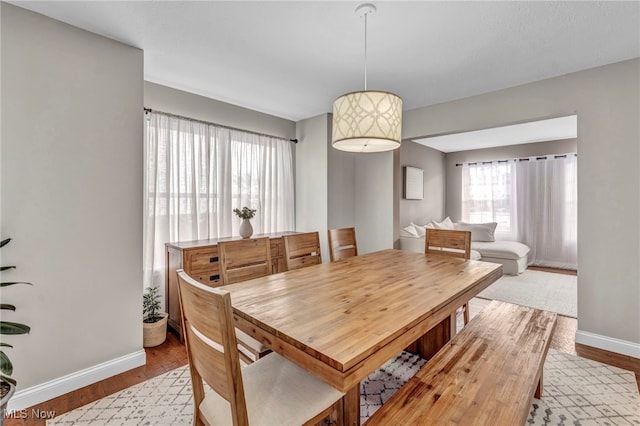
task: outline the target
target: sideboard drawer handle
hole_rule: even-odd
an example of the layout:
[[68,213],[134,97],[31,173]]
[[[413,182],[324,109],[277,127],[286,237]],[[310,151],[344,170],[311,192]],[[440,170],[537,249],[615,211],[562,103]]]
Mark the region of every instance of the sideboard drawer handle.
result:
[[211,275],[210,277],[210,281],[215,281],[220,279],[220,275],[218,274],[214,275]]
[[219,261],[217,260],[219,259],[216,255],[216,257],[210,257],[210,263],[214,263]]

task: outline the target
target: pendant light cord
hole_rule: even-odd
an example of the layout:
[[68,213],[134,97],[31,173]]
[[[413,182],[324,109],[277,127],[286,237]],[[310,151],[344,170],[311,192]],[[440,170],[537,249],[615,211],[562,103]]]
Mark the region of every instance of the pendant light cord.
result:
[[367,91],[367,21],[368,13],[364,13],[364,21],[365,23],[364,27],[365,31],[364,50],[364,90]]

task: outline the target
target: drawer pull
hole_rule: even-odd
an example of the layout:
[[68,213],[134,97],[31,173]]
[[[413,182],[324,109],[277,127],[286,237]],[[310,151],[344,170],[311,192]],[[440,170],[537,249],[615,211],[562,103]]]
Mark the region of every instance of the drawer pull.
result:
[[220,275],[218,274],[214,275],[211,275],[209,279],[211,281],[215,281],[220,279]]
[[216,255],[216,257],[210,257],[209,262],[212,263],[218,262],[218,258],[219,259]]

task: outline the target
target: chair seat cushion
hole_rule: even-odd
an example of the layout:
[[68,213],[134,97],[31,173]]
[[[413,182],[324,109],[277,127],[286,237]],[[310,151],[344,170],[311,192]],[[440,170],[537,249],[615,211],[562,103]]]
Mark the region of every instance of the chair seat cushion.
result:
[[471,246],[473,250],[477,250],[481,254],[482,258],[492,258],[517,260],[526,257],[530,250],[529,247],[522,243],[511,241],[497,241],[493,242],[472,242]]
[[[261,425],[269,426],[278,425],[299,425],[303,424],[342,398],[343,394],[337,390],[321,381],[304,370],[274,352],[241,369],[244,386],[249,422],[252,426]],[[229,425],[233,424],[231,417],[231,408],[229,403],[215,392],[211,391],[206,394],[200,406],[200,411],[210,424]]]

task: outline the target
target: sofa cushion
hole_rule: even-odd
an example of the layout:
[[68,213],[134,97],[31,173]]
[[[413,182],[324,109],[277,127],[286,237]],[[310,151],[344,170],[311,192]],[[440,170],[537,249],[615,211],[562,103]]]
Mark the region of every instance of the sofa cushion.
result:
[[[419,235],[415,228],[413,224],[411,224],[403,228],[403,230],[406,234],[407,235],[414,237],[419,237]],[[401,232],[401,236],[403,235]]]
[[452,221],[448,215],[447,217],[440,222],[433,220],[426,225],[427,228],[438,229],[452,230],[455,229],[455,225]]
[[455,224],[455,229],[467,231],[471,231],[471,238],[472,242],[494,242],[495,240],[494,233],[497,226],[497,222],[481,223],[471,223],[459,222]]
[[426,230],[426,225],[419,225],[412,222],[411,222],[410,226],[413,226],[418,237],[422,237],[425,236]]
[[475,250],[471,250],[470,253],[470,259],[473,260],[481,260],[481,256],[480,252],[479,252]]
[[511,241],[496,241],[492,242],[472,242],[471,246],[473,250],[478,250],[483,258],[489,257],[492,258],[517,260],[526,256],[530,251],[529,247],[522,243]]

